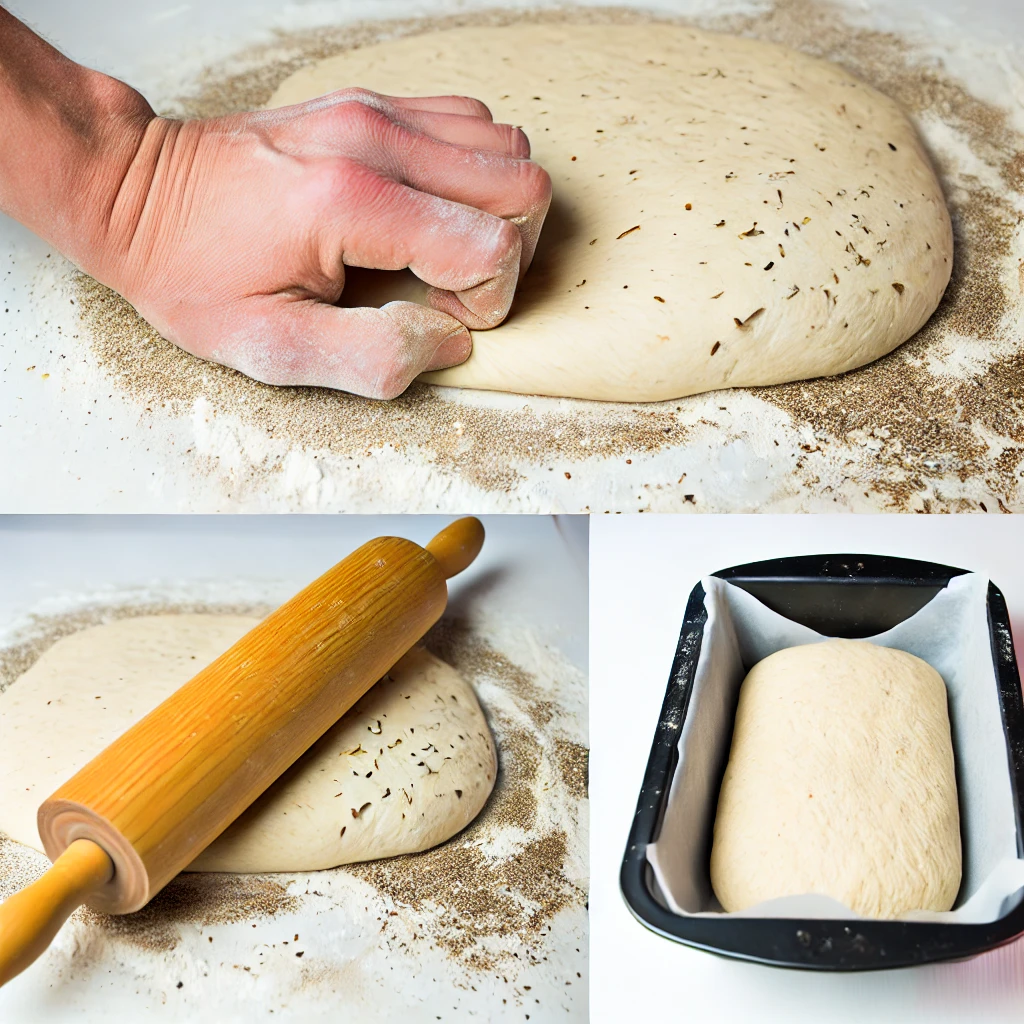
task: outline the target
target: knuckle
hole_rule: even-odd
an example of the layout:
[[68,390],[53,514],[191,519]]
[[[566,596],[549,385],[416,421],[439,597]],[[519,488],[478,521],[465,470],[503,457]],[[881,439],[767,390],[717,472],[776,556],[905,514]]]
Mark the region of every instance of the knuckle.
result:
[[416,369],[406,352],[397,352],[388,356],[379,368],[374,381],[370,389],[369,397],[387,400],[395,398],[402,394],[408,387],[416,375]]
[[513,250],[518,250],[521,244],[521,235],[518,227],[509,220],[498,219],[495,229],[495,249],[499,257],[504,256]]
[[329,200],[337,190],[342,174],[339,160],[321,159],[307,166],[305,177],[308,189],[319,200]]
[[401,161],[415,144],[415,133],[385,110],[355,102],[347,105],[347,130],[358,139],[358,150],[362,158],[378,166],[387,173],[395,177],[400,177]]
[[343,161],[323,159],[310,164],[306,169],[300,187],[289,191],[284,198],[285,204],[291,210],[293,215],[303,215],[311,207],[315,209],[330,209],[346,194],[348,186],[348,170],[342,166]]
[[387,105],[387,101],[380,94],[361,87],[352,87],[341,90],[335,94],[341,102],[357,102],[370,107],[382,108]]
[[550,175],[538,164],[530,160],[525,160],[520,164],[518,169],[524,196],[530,209],[545,206],[550,200],[552,192],[552,185]]
[[472,97],[460,96],[462,97],[456,97],[462,104],[467,113],[471,115],[491,120],[492,116],[490,109],[484,102]]
[[386,191],[386,182],[372,169],[354,159],[343,157],[332,161],[329,169],[325,176],[328,180],[331,201],[344,207],[359,208],[380,199],[382,191]]
[[381,137],[393,123],[382,105],[360,99],[346,99],[337,107],[338,115],[344,122],[347,129],[370,139]]

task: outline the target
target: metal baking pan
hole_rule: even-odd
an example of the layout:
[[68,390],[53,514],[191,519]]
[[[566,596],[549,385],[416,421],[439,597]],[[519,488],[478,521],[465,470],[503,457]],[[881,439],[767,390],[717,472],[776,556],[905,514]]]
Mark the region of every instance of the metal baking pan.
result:
[[[679,915],[669,910],[659,893],[645,852],[657,837],[678,758],[678,739],[686,717],[707,616],[702,585],[698,583],[691,592],[621,871],[620,882],[626,903],[638,921],[665,938],[726,956],[779,966],[826,971],[874,970],[968,958],[1008,942],[1024,931],[1024,900],[1017,901],[997,920],[981,924],[849,919],[747,918]],[[744,564],[712,574],[740,587],[778,613],[829,636],[860,639],[886,631],[915,613],[964,570],[934,563],[875,555],[832,554],[782,558]],[[990,648],[994,664],[1014,806],[1018,852],[1024,852],[1024,705],[1005,601],[999,589],[990,582],[987,602]]]

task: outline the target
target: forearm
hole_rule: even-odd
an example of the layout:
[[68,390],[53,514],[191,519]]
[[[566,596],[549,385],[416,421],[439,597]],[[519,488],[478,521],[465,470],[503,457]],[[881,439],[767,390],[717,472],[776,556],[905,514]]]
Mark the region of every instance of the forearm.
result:
[[0,7],[0,111],[4,111],[0,139],[0,209],[29,227],[87,270],[99,270],[108,240],[111,216],[122,185],[138,157],[154,114],[142,96],[123,83],[72,62]]

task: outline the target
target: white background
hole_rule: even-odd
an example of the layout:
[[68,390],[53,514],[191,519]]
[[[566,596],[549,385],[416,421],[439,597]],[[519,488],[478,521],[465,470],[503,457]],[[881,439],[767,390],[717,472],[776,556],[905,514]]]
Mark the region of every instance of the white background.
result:
[[1019,656],[1024,649],[1024,522],[1013,517],[947,516],[660,516],[595,517],[591,525],[591,1007],[594,1022],[675,1019],[694,1024],[771,1021],[886,1024],[911,1020],[984,1022],[1021,1019],[1024,1014],[1024,940],[967,962],[862,974],[815,974],[729,960],[671,942],[648,931],[629,914],[618,887],[619,870],[689,594],[702,575],[737,564],[785,555],[827,553],[877,553],[917,558],[969,569],[989,576],[1005,593]]
[[[453,518],[448,516],[0,516],[0,639],[26,611],[41,610],[65,597],[95,592],[98,598],[120,588],[136,588],[155,583],[250,579],[286,599],[368,539],[383,534],[401,535],[424,545]],[[487,535],[481,554],[470,568],[449,582],[449,608],[457,613],[462,602],[485,602],[489,611],[527,624],[541,642],[556,647],[584,672],[587,664],[586,557],[587,518],[580,516],[481,516]]]

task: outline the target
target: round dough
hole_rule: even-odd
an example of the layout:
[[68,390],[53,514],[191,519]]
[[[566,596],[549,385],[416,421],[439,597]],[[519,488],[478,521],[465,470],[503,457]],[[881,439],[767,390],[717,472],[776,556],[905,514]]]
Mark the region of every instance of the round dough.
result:
[[911,654],[862,641],[834,640],[779,651],[755,665],[742,683],[729,760],[721,788],[711,858],[711,884],[725,911],[738,911],[779,896],[814,893],[830,896],[866,917],[892,918],[913,910],[947,911],[953,906],[961,881],[961,850],[956,782],[945,684],[933,667]]
[[418,852],[440,844],[467,826],[482,809],[496,781],[496,753],[489,728],[472,688],[449,666],[418,647],[408,654],[243,815],[191,864],[194,870],[245,871],[298,871]]
[[[411,651],[193,863],[189,870],[255,871],[303,871],[424,850],[445,841],[470,823],[484,806],[496,779],[496,754],[489,728],[472,688],[452,668],[421,649]],[[97,753],[260,622],[251,616],[183,615],[140,616],[89,628],[60,639],[0,696],[0,832],[36,849],[42,849],[35,824],[38,805]]]
[[[463,93],[485,100],[497,120],[522,125],[553,182],[553,201],[536,256],[506,323],[489,332],[474,332],[474,354],[461,366],[425,376],[446,385],[615,401],[658,401],[725,387],[768,384],[839,373],[875,360],[917,332],[937,306],[951,274],[952,231],[941,190],[915,130],[897,104],[835,65],[764,42],[662,24],[624,25],[530,24],[497,28],[465,28],[398,39],[345,52],[294,73],[275,91],[270,106],[294,103],[337,89],[357,86],[395,95]],[[345,305],[377,305],[394,298],[422,297],[410,275],[356,273],[342,298]]]

